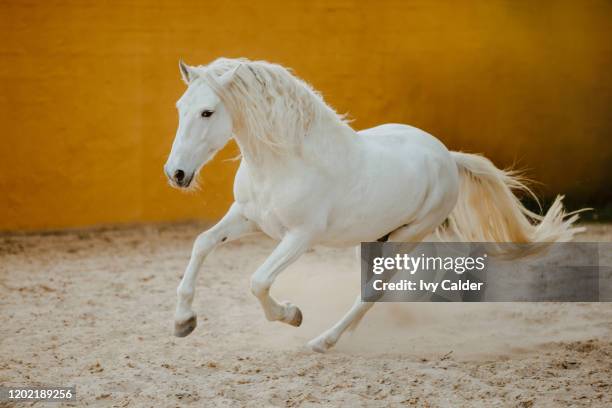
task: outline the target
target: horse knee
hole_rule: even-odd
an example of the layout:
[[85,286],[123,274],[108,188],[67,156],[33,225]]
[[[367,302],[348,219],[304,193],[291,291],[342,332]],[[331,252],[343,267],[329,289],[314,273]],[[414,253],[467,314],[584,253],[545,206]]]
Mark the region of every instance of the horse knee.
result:
[[198,257],[203,256],[213,248],[217,244],[217,240],[215,240],[211,233],[207,231],[199,235],[194,242],[192,250],[192,257]]

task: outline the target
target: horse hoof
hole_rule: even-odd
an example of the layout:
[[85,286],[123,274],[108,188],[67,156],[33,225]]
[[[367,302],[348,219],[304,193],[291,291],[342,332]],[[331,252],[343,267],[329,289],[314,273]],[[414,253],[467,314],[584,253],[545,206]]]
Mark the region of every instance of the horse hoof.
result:
[[285,317],[281,319],[281,321],[290,325],[297,327],[301,325],[303,319],[301,310],[296,306],[288,302],[283,303],[285,310]]
[[175,322],[174,336],[179,337],[185,337],[191,333],[196,328],[197,324],[197,319],[195,315],[182,322]]
[[303,316],[301,310],[297,307],[295,307],[295,311],[293,317],[288,323],[289,324],[293,326],[298,327],[301,325],[303,318]]

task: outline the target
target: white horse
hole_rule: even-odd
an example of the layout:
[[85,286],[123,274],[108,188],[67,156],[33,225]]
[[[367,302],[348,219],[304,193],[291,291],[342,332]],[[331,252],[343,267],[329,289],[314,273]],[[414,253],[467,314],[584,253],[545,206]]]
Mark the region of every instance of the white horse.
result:
[[[418,242],[441,228],[466,241],[517,242],[553,242],[570,240],[579,229],[572,226],[578,215],[564,213],[560,196],[543,217],[524,208],[511,190],[528,190],[515,173],[498,169],[483,156],[448,151],[440,141],[422,130],[402,124],[388,124],[356,132],[308,85],[282,66],[265,62],[222,58],[206,66],[193,67],[180,62],[180,72],[188,88],[177,103],[179,122],[175,140],[164,170],[173,186],[188,189],[199,170],[233,137],[240,148],[242,159],[234,181],[234,201],[225,215],[216,225],[199,235],[195,241],[189,263],[177,290],[178,300],[175,317],[175,335],[182,337],[192,332],[196,325],[196,316],[192,309],[196,277],[205,258],[216,246],[254,232],[262,232],[280,243],[251,277],[251,290],[260,302],[268,320],[300,326],[303,314],[296,305],[279,302],[270,295],[270,288],[279,274],[313,245],[338,246],[355,246],[364,241],[375,241],[383,236],[392,241]],[[353,306],[339,322],[309,343],[313,350],[323,352],[333,346],[347,329],[355,325],[373,305],[357,298]]]

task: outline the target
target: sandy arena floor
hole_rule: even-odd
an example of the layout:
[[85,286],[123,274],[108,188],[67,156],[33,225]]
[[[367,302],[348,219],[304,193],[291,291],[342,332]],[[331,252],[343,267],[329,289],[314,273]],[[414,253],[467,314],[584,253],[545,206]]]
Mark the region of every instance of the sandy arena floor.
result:
[[[78,400],[72,406],[141,406],[145,407],[202,406],[260,407],[265,406],[306,406],[531,407],[612,407],[612,304],[378,304],[354,333],[343,338],[334,350],[322,356],[305,349],[305,343],[335,322],[350,306],[359,289],[359,273],[353,250],[317,249],[306,254],[279,279],[273,291],[280,300],[290,300],[302,308],[305,323],[299,328],[268,322],[248,287],[250,275],[272,249],[273,243],[260,237],[225,245],[209,257],[200,276],[194,305],[199,325],[193,334],[181,340],[172,336],[175,289],[189,257],[192,240],[203,226],[180,225],[142,227],[101,231],[0,237],[0,383],[15,385],[76,385]],[[584,240],[611,241],[611,226],[592,226]]]

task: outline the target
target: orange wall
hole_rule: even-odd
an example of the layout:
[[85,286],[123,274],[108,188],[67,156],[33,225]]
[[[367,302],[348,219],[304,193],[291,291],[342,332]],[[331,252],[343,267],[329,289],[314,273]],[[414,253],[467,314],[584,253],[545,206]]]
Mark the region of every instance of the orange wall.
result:
[[193,64],[204,64],[219,56],[265,59],[287,65],[315,86],[339,112],[350,112],[358,129],[384,122],[407,122],[432,132],[454,149],[484,152],[502,166],[517,161],[545,184],[544,193],[565,192],[585,202],[610,198],[612,70],[612,3],[604,1],[535,2],[482,1],[472,2],[387,1],[383,2],[337,1],[249,1],[225,2],[136,0],[108,2],[82,2],[5,1],[0,4],[0,121],[2,125],[0,159],[0,230],[54,228],[110,223],[220,217],[231,201],[231,184],[237,163],[222,160],[236,155],[235,147],[225,151],[203,171],[201,193],[184,195],[168,187],[161,171],[177,125],[174,103],[183,91],[176,66],[179,56]]

